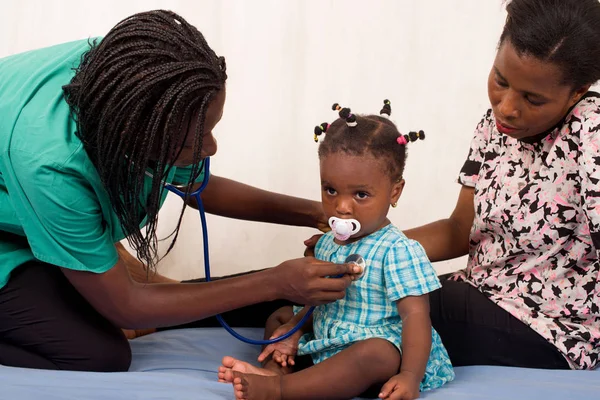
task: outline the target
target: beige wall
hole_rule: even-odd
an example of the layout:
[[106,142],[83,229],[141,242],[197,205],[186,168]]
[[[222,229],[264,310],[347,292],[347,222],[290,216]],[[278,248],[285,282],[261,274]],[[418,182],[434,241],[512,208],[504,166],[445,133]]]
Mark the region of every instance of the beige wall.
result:
[[[213,172],[267,189],[315,199],[319,198],[318,164],[312,131],[315,124],[335,118],[329,106],[337,101],[360,113],[377,113],[385,97],[392,101],[394,119],[401,130],[425,129],[427,140],[411,146],[405,176],[407,184],[398,207],[390,212],[391,220],[403,229],[449,216],[460,190],[455,178],[467,154],[473,129],[488,106],[486,82],[504,17],[501,1],[462,0],[310,1],[243,0],[197,1],[58,0],[52,1],[11,0],[3,3],[0,19],[0,56],[39,47],[105,33],[121,19],[135,12],[156,8],[165,8],[178,12],[200,29],[219,54],[226,56],[228,68],[228,97],[223,121],[215,130],[220,150],[213,160]],[[213,274],[217,275],[273,266],[286,259],[299,257],[303,250],[302,241],[314,232],[309,229],[285,227],[227,220],[210,216],[209,221]],[[195,210],[188,210],[175,250],[160,264],[160,270],[174,278],[202,276],[202,253],[199,220]],[[169,198],[160,215],[160,235],[167,236],[180,209],[178,198]],[[461,259],[436,265],[440,272],[460,268],[466,260]]]

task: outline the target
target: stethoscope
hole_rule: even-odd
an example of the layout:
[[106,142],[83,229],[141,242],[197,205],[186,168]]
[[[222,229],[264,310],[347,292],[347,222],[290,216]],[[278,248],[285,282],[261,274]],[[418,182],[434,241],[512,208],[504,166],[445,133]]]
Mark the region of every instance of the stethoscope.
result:
[[[165,183],[164,187],[171,192],[179,196],[185,201],[186,197],[191,196],[196,200],[200,217],[202,230],[205,277],[207,282],[211,282],[207,224],[204,206],[201,198],[201,194],[208,184],[210,173],[210,158],[205,158],[199,171],[204,171],[204,175],[200,187],[188,195],[182,190],[182,186],[178,187],[169,183]],[[266,345],[278,342],[287,339],[299,330],[313,314],[315,308],[313,305],[295,327],[285,334],[275,338],[263,340],[250,339],[243,336],[232,329],[218,313],[215,317],[225,330],[240,341],[250,344],[257,345]],[[355,263],[364,268],[365,264],[364,260],[360,255],[354,254],[348,257],[345,261],[347,263]],[[152,177],[152,173],[146,172],[148,176]]]

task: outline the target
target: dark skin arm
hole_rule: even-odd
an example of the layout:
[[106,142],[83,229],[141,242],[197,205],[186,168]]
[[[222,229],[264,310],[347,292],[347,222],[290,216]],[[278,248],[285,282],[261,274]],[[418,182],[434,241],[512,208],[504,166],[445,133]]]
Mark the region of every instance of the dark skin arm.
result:
[[[256,188],[248,185],[225,178],[212,175],[201,196],[206,212],[221,216],[238,219],[296,226],[303,226],[317,228],[322,230],[327,228],[327,223],[320,202],[275,193]],[[197,210],[196,199],[192,198],[186,203]],[[195,190],[200,184],[196,184]]]
[[419,227],[404,231],[406,236],[419,242],[424,248],[429,259],[433,262],[446,260],[456,258],[468,254],[469,248],[469,241],[470,231],[473,224],[475,214],[474,203],[474,189],[469,187],[463,186],[460,191],[458,200],[455,209],[449,218],[441,220]]
[[128,271],[132,279],[137,282],[144,283],[177,283],[178,281],[163,276],[154,271],[148,271],[144,264],[142,263],[135,257],[128,252],[121,243],[116,243],[115,246],[121,259],[125,264]]
[[[301,328],[294,334],[288,338],[279,342],[267,345],[263,350],[258,357],[258,361],[262,363],[271,355],[274,361],[284,367],[288,365],[295,366],[295,357],[297,353],[299,340],[306,333],[313,332],[313,315],[311,315]],[[270,337],[273,338],[281,336],[292,330],[308,312],[310,307],[304,307],[301,311],[296,314],[288,321],[276,329]]]
[[382,388],[382,398],[399,399],[412,399],[418,397],[420,383],[423,378],[431,349],[431,338],[432,330],[429,312],[429,303],[427,295],[405,297],[397,302],[397,308],[402,320],[402,357],[400,373],[389,380]]
[[272,269],[237,277],[210,282],[189,284],[169,283],[146,284],[135,282],[127,270],[126,262],[121,258],[113,268],[102,274],[64,269],[63,273],[73,285],[96,310],[119,327],[131,329],[164,327],[187,323],[251,304],[278,299],[284,299],[311,304],[322,304],[342,298],[345,294],[345,288],[353,281],[349,275],[339,279],[328,279],[327,276],[342,273],[352,272],[356,266],[327,263],[308,258],[287,261]]

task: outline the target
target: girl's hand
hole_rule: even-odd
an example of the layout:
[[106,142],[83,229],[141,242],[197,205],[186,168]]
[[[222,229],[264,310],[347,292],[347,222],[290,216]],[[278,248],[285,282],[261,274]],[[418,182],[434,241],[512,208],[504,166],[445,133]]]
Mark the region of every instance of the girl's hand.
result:
[[379,397],[380,399],[401,400],[413,400],[419,398],[419,392],[420,380],[416,375],[409,372],[401,372],[401,373],[393,377],[383,386]]
[[[258,361],[262,363],[268,356],[272,354],[272,359],[283,367],[296,365],[294,359],[298,349],[298,344],[302,334],[301,329],[288,338],[279,342],[267,345],[263,350],[258,357]],[[289,322],[283,325],[282,325],[276,329],[270,338],[271,339],[279,337],[287,333],[294,328],[295,323]]]

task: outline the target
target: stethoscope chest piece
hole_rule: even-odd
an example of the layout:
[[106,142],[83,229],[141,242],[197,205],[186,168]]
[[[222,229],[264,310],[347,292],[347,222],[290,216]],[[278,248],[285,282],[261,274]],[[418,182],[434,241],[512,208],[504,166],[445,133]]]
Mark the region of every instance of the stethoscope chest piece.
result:
[[364,259],[361,255],[357,254],[351,254],[345,259],[344,263],[347,264],[355,264],[361,267],[362,269],[362,273],[358,276],[358,280],[364,276],[366,268],[366,263]]

